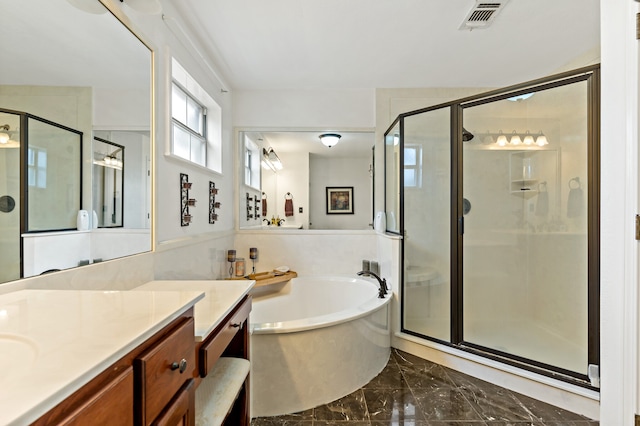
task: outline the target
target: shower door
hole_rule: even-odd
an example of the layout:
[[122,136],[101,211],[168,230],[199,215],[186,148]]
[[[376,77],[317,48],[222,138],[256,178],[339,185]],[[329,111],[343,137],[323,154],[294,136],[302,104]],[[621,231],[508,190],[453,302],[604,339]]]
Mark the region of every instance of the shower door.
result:
[[463,215],[464,219],[462,283],[464,288],[462,334],[466,345],[573,376],[587,376],[589,360],[588,197],[592,176],[589,171],[589,121],[588,83],[585,77],[570,84],[553,86],[519,96],[484,100],[463,106],[463,127],[475,136],[470,140],[463,136],[462,165]]
[[449,108],[439,108],[404,117],[403,124],[402,156],[403,162],[402,172],[404,248],[403,322],[405,328],[414,332],[447,342],[451,342],[451,199],[451,129]]

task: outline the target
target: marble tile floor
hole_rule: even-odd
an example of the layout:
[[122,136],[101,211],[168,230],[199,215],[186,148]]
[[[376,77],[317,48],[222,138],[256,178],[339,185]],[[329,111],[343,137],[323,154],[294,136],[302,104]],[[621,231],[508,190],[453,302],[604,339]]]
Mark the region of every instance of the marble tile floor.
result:
[[252,426],[448,426],[594,426],[600,423],[582,416],[511,391],[392,348],[390,360],[384,370],[364,387],[334,402],[298,413],[281,416],[256,418],[252,419]]

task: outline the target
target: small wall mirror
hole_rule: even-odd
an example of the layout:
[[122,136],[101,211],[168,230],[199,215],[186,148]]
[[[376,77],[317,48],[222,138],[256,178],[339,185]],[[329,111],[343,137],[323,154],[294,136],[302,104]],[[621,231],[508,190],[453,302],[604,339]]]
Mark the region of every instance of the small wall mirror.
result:
[[[375,141],[375,131],[335,131],[241,130],[238,135],[239,158],[245,158],[240,179],[240,211],[239,223],[240,229],[263,229],[362,230],[372,229],[374,167],[373,148]],[[320,135],[330,133],[339,135],[338,142],[329,147],[321,142]],[[340,198],[340,207],[331,201]]]
[[[0,57],[12,59],[3,62],[0,78],[0,109],[23,112],[44,119],[27,128],[8,114],[3,114],[0,127],[7,125],[8,142],[0,150],[0,198],[6,208],[0,209],[0,283],[55,270],[65,269],[151,250],[151,176],[151,50],[98,0],[75,2],[63,0],[30,0],[8,4],[2,10],[4,34],[10,34],[15,43],[0,43]],[[36,137],[47,122],[56,123],[56,137]],[[25,198],[21,178],[25,173],[34,185]],[[20,162],[21,152],[26,154],[28,162]],[[98,158],[100,153],[108,154],[110,159]]]

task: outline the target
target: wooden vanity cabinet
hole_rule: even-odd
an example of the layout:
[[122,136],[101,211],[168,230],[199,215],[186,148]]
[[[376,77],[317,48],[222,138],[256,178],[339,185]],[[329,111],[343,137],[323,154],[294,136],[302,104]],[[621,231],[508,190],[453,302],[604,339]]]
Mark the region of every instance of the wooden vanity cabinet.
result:
[[[217,360],[222,356],[249,359],[250,355],[249,316],[252,306],[252,297],[248,295],[243,298],[197,348],[198,358],[198,370],[196,375],[198,383],[202,378],[206,377],[213,368]],[[248,375],[241,389],[223,424],[230,426],[250,426],[250,379]]]
[[181,316],[112,365],[37,420],[31,425],[40,426],[56,425],[75,426],[108,426],[173,425],[195,425],[195,389],[193,375],[197,368],[195,361],[195,351],[193,309],[189,309]]

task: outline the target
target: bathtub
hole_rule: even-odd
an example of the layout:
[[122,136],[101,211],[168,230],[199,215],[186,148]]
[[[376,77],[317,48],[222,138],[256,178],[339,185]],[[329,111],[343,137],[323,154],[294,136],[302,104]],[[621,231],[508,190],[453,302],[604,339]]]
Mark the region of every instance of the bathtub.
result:
[[271,416],[297,412],[330,402],[349,394],[366,384],[385,367],[390,354],[389,295],[382,299],[378,298],[378,281],[368,279],[336,276],[294,278],[277,292],[263,293],[258,287],[253,300],[253,309],[250,316],[251,340],[251,417]]

